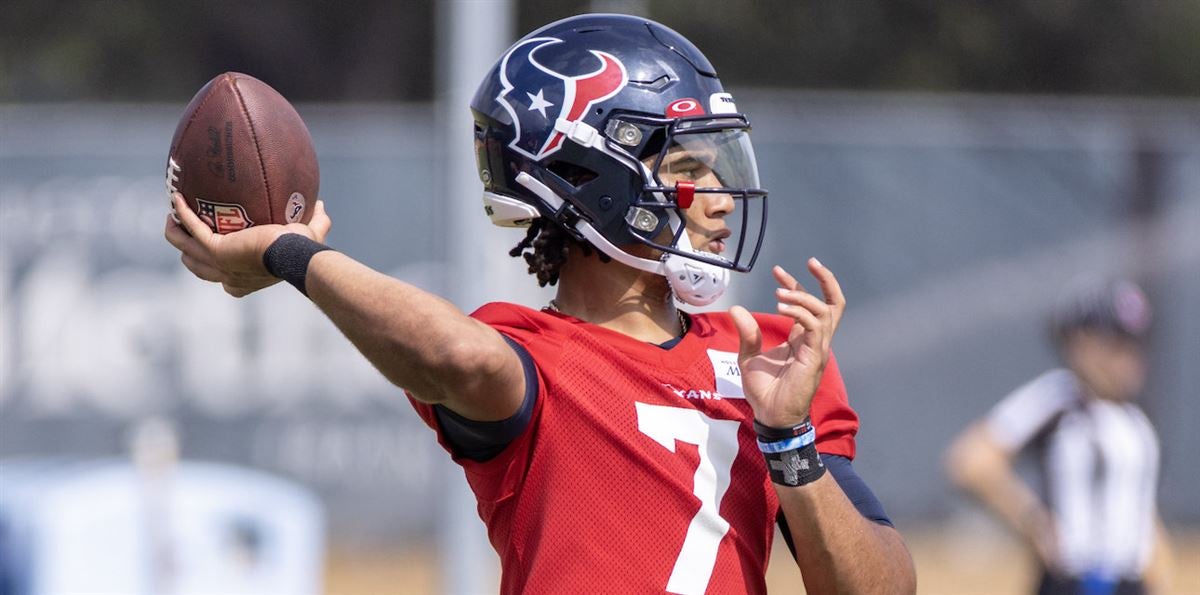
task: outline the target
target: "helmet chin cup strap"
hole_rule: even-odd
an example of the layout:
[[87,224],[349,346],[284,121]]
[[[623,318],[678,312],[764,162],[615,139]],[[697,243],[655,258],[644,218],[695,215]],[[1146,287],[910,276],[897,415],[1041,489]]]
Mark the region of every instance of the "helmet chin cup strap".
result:
[[[721,297],[727,288],[731,278],[730,270],[697,260],[674,254],[667,253],[662,261],[664,273],[677,299],[686,304],[696,306],[707,306]],[[681,252],[697,253],[686,232],[680,234],[673,247]],[[677,230],[683,223],[675,213],[671,211],[669,215],[672,229]]]
[[[634,256],[614,245],[605,238],[586,221],[578,221],[575,227],[593,246],[618,262],[639,270],[665,276],[677,300],[692,306],[706,306],[719,299],[726,289],[730,279],[730,270],[707,263],[668,253],[662,260],[652,260]],[[539,197],[550,207],[556,210],[562,207],[563,200],[548,187],[523,171],[516,177],[516,181]],[[684,252],[696,253],[686,233],[681,233],[674,247]],[[674,212],[669,212],[670,224],[673,231],[678,232],[682,222]]]
[[669,253],[663,262],[667,279],[677,299],[682,302],[694,306],[707,306],[721,297],[728,286],[730,278],[729,270],[706,263],[690,259]]

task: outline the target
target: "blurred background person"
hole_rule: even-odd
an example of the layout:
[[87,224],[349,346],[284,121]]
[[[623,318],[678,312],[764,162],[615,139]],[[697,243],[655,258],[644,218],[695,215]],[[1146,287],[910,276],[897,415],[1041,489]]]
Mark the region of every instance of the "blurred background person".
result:
[[[1152,424],[1135,401],[1144,388],[1146,372],[1142,343],[1152,318],[1149,304],[1142,290],[1131,281],[1117,280],[1089,284],[1066,293],[1050,317],[1050,334],[1064,366],[1047,371],[1003,398],[984,418],[970,425],[950,446],[945,460],[951,480],[977,499],[1030,544],[1043,568],[1036,592],[1040,595],[1131,595],[1166,592],[1163,569],[1171,552],[1157,512],[1157,487],[1159,471],[1159,439]],[[1016,457],[1027,450],[1040,458],[1044,494],[1039,495],[1014,469]]]

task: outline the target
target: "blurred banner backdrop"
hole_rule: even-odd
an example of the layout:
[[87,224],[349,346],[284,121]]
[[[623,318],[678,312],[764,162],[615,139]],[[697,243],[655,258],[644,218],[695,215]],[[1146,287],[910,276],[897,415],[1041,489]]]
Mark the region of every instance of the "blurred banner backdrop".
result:
[[[772,207],[762,269],[737,280],[740,301],[761,310],[772,306],[768,264],[800,268],[806,256],[817,255],[838,273],[851,303],[835,345],[861,425],[859,467],[899,522],[944,520],[959,506],[939,472],[939,454],[952,434],[1019,383],[1055,362],[1043,339],[1044,314],[1060,286],[1079,274],[1128,273],[1148,283],[1158,315],[1152,340],[1153,378],[1143,402],[1162,436],[1164,459],[1162,502],[1168,521],[1198,523],[1200,482],[1188,455],[1200,449],[1193,422],[1200,417],[1200,234],[1200,106],[1190,102],[742,91],[737,97],[756,121],[754,140]],[[242,463],[287,475],[315,488],[327,504],[332,535],[339,539],[397,541],[431,536],[445,456],[405,402],[301,295],[285,285],[239,301],[189,275],[161,236],[167,205],[163,172],[166,149],[180,106],[79,104],[0,106],[0,457],[35,455],[111,455],[123,452],[127,427],[146,416],[163,415],[177,421],[185,457]],[[322,166],[322,193],[335,224],[330,243],[365,263],[435,292],[450,293],[455,270],[446,266],[454,225],[430,175],[444,158],[431,144],[431,105],[299,105],[313,133]],[[496,295],[534,295],[534,279],[517,274]],[[497,266],[512,267],[505,253],[520,232],[489,248]]]

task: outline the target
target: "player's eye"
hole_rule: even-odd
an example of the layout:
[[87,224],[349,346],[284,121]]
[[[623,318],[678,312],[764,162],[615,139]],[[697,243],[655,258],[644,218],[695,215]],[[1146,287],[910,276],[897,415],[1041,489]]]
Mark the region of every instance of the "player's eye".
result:
[[698,160],[692,159],[684,159],[668,164],[666,168],[666,173],[676,178],[695,180],[704,177],[708,170],[707,166]]

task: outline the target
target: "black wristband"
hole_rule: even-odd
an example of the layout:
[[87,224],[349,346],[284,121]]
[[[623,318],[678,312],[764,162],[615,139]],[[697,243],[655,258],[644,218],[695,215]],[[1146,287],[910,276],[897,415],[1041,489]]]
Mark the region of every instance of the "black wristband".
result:
[[289,233],[281,236],[272,243],[263,254],[263,263],[269,273],[291,284],[307,296],[305,284],[308,265],[315,254],[333,249],[297,233]]
[[790,439],[805,434],[813,429],[810,419],[806,417],[801,423],[789,428],[778,428],[764,425],[755,419],[753,425],[755,431],[759,439],[764,442],[772,442]]
[[802,486],[815,481],[825,474],[826,470],[814,443],[801,448],[779,452],[763,452],[771,479],[774,483],[785,486],[794,487]]

